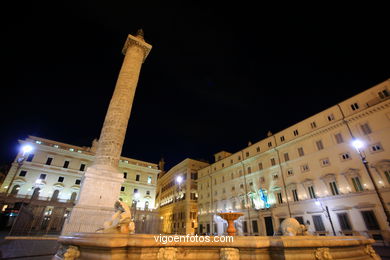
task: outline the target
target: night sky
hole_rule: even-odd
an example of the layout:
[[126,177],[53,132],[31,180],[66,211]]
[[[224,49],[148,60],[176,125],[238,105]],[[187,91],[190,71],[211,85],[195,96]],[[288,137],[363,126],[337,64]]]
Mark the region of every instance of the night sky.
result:
[[264,138],[269,130],[275,133],[381,82],[390,78],[389,17],[387,8],[378,5],[324,6],[286,6],[277,1],[274,6],[255,5],[236,0],[234,6],[223,5],[215,6],[182,0],[187,4],[172,5],[167,0],[158,5],[148,1],[53,1],[46,3],[39,1],[7,1],[15,4],[2,4],[1,19],[2,28],[1,47],[0,147],[0,163],[10,163],[16,155],[18,139],[33,135],[75,145],[88,146],[99,135],[123,58],[121,51],[128,33],[135,34],[138,28],[144,28],[145,40],[154,47],[142,68],[123,151],[124,156],[157,163],[162,156],[170,167],[186,158],[211,160],[213,154],[222,150],[234,152],[246,147],[249,141],[255,142]]

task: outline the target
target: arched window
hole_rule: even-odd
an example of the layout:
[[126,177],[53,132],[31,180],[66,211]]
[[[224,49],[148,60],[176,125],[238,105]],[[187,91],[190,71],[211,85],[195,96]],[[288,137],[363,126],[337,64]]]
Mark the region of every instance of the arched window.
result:
[[53,193],[51,200],[52,201],[57,201],[58,197],[60,191],[59,190],[55,190]]
[[75,201],[77,196],[77,192],[74,192],[71,194],[70,201]]
[[12,189],[10,194],[13,195],[17,195],[18,192],[20,188],[20,185],[14,185]]
[[39,198],[40,188],[35,188],[32,195],[31,199],[38,199]]

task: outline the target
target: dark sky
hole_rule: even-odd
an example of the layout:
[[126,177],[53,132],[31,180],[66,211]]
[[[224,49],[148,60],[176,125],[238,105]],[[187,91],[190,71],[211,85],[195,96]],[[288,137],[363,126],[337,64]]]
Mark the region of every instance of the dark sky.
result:
[[212,6],[198,2],[182,1],[188,4],[171,5],[168,1],[157,4],[147,1],[53,1],[46,3],[39,1],[7,1],[15,4],[2,4],[1,70],[0,129],[0,163],[10,163],[17,151],[17,139],[32,135],[82,146],[89,146],[94,137],[98,137],[123,58],[121,51],[128,33],[135,34],[138,28],[144,28],[146,41],[154,46],[142,68],[122,155],[156,163],[163,155],[169,167],[188,157],[210,159],[213,153],[223,150],[234,152],[246,146],[249,140],[255,142],[265,137],[268,129],[274,133],[323,110],[378,83],[390,78],[389,20],[387,7],[377,5],[325,6],[286,6],[277,1],[275,6],[255,5],[236,0],[234,6]]

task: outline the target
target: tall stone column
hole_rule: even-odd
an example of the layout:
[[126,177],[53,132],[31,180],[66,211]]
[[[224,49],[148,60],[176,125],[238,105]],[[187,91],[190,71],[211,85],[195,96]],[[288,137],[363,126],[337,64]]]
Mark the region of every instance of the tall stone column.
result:
[[118,171],[118,166],[133,102],[141,67],[152,47],[144,41],[142,30],[139,30],[136,36],[128,35],[125,45],[122,51],[125,56],[109,106],[101,132],[94,162],[86,171],[82,179],[81,188],[78,200],[70,215],[69,220],[65,222],[62,234],[76,232],[94,232],[103,225],[104,221],[108,220],[113,215],[115,201],[119,198],[120,190],[123,180],[123,174]]

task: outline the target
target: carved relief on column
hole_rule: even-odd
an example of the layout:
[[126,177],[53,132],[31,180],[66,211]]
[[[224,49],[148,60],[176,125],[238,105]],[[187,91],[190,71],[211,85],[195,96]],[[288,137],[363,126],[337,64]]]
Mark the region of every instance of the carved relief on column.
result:
[[318,260],[332,260],[333,258],[330,253],[330,252],[329,248],[317,248],[315,252],[315,259]]
[[160,260],[175,260],[177,259],[176,255],[177,251],[177,248],[173,247],[163,247],[161,248],[160,248],[157,255],[157,259]]
[[233,248],[221,248],[220,251],[220,260],[240,260],[239,249]]

